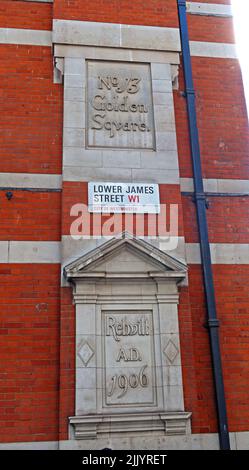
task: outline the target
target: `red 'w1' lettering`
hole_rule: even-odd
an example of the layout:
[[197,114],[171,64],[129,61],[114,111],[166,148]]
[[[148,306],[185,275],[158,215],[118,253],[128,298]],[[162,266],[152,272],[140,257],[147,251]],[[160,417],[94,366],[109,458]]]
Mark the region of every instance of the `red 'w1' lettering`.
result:
[[128,198],[129,202],[134,202],[135,204],[135,202],[139,203],[139,196],[137,195],[129,195]]

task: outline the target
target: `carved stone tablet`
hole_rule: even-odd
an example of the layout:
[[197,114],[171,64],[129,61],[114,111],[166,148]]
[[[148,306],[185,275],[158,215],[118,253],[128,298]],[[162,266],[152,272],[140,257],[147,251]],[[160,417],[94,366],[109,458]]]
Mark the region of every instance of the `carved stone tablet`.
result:
[[153,328],[152,313],[147,311],[135,312],[127,311],[129,312],[104,312],[102,321],[103,335],[103,357],[104,361],[103,376],[104,406],[156,406],[156,395],[155,378]]
[[146,64],[137,64],[110,62],[100,62],[88,61],[88,68],[87,99],[87,142],[89,147],[115,148],[134,149],[154,149],[154,126],[151,79],[150,66]]

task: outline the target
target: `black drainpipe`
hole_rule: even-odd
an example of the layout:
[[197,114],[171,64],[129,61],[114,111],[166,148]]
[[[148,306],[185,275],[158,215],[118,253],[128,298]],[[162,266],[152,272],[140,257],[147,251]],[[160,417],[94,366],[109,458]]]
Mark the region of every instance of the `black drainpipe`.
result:
[[215,386],[220,446],[221,450],[230,450],[230,445],[227,418],[226,405],[219,340],[219,335],[218,331],[219,323],[216,312],[216,304],[213,277],[206,212],[207,208],[207,203],[203,185],[198,129],[195,102],[195,92],[193,82],[188,32],[186,8],[186,0],[177,0],[178,4],[178,11],[181,41],[187,105],[189,130],[192,160],[194,185],[194,192],[199,232],[200,249],[201,253],[203,275],[207,309],[207,322],[209,333]]

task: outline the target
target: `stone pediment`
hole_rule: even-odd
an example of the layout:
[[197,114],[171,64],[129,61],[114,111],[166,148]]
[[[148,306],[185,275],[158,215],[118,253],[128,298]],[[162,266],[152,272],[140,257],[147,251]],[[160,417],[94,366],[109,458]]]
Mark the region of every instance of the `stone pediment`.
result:
[[111,239],[63,268],[65,277],[73,283],[73,294],[76,307],[76,399],[75,404],[76,416],[69,418],[76,439],[83,440],[102,439],[106,437],[142,436],[145,438],[152,435],[162,439],[166,436],[186,436],[190,431],[190,413],[184,411],[177,305],[179,300],[179,295],[177,283],[186,277],[186,265],[168,254],[156,248],[152,244],[123,232],[119,237]]
[[174,278],[176,282],[184,278],[188,267],[182,262],[155,247],[151,244],[143,240],[126,233],[123,233],[120,237],[111,239],[100,246],[89,252],[68,265],[64,269],[64,275],[68,281],[79,278],[114,278],[125,277],[130,278],[134,277],[139,278]]

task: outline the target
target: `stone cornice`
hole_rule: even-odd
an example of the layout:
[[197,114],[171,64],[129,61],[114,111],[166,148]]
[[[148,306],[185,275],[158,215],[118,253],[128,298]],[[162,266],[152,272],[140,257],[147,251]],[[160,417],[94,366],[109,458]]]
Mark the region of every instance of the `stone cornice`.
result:
[[191,413],[187,412],[165,412],[162,414],[143,413],[106,415],[102,414],[90,416],[82,416],[70,417],[69,420],[70,424],[74,427],[75,435],[75,439],[93,439],[98,437],[102,434],[110,433],[121,434],[135,432],[151,434],[152,430],[167,436],[180,435],[186,435],[190,433],[190,423]]
[[131,25],[108,23],[77,21],[53,19],[53,44],[63,44],[89,46],[106,47],[132,49],[138,49],[160,51],[170,51],[179,52],[181,50],[179,28],[155,27],[151,26]]

